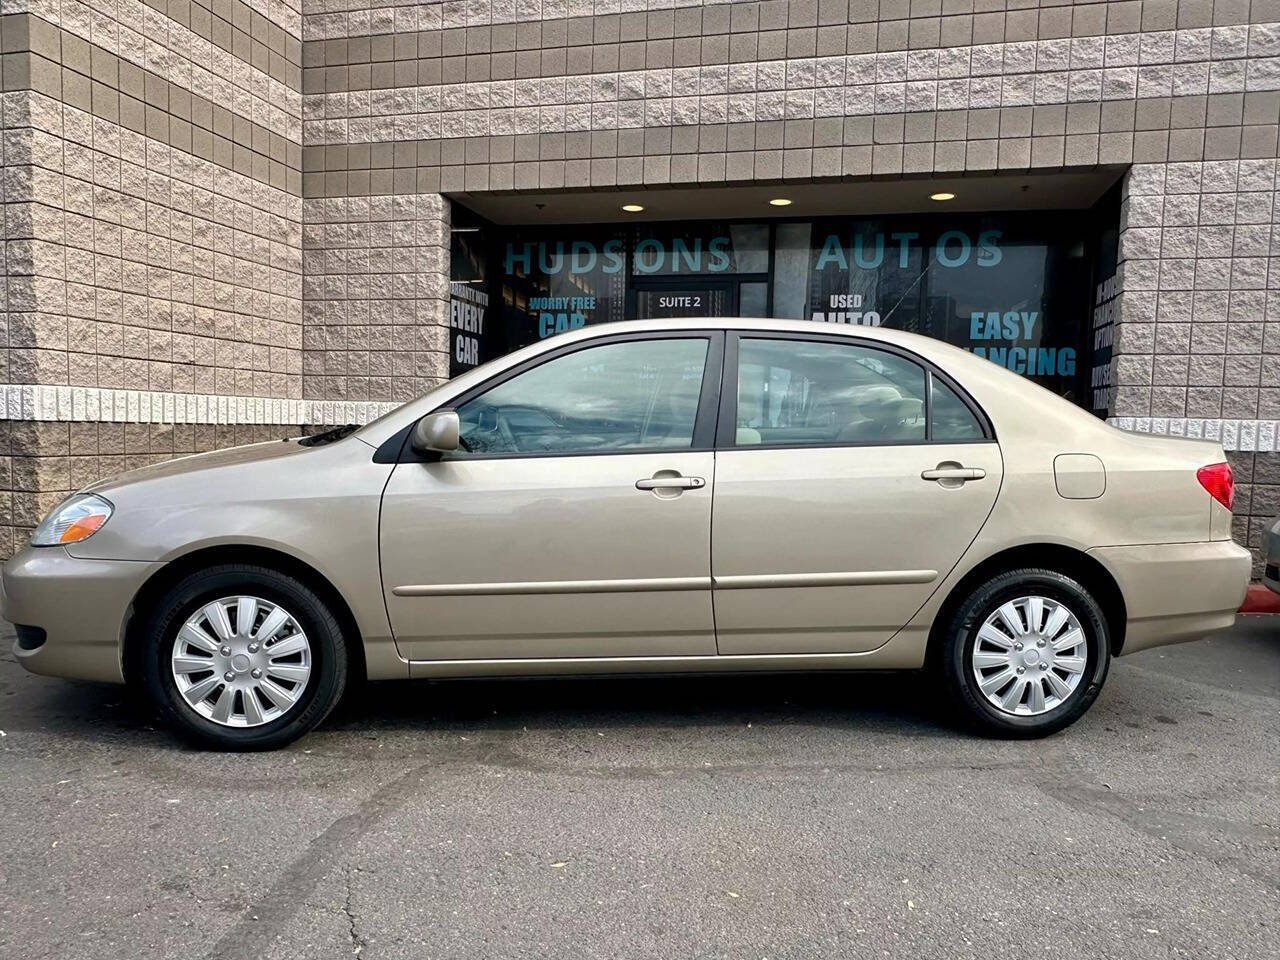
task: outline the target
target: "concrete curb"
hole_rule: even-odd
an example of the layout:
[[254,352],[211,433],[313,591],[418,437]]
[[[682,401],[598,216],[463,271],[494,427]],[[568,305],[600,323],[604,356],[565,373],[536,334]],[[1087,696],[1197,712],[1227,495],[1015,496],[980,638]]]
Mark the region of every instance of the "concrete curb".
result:
[[1273,592],[1261,583],[1252,583],[1248,589],[1245,600],[1239,612],[1243,614],[1280,614],[1280,595]]

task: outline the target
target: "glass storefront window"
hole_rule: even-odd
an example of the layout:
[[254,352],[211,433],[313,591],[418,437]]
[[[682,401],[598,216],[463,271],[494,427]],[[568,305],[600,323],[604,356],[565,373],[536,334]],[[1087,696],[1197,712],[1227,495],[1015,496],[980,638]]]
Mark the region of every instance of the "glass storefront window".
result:
[[1090,356],[1088,331],[1098,231],[1118,219],[1118,203],[1090,212],[833,217],[805,221],[644,223],[580,226],[489,228],[488,266],[477,266],[477,256],[455,235],[455,297],[461,282],[485,291],[499,313],[495,322],[477,322],[475,304],[460,306],[460,321],[484,333],[462,332],[479,341],[461,354],[486,359],[582,326],[633,318],[767,316],[897,328],[943,339],[1029,377],[1064,396],[1087,403]]
[[775,264],[773,277],[774,289],[774,317],[792,319],[805,319],[809,309],[809,289],[812,223],[780,223],[776,227]]
[[627,251],[625,238],[615,232],[586,230],[567,236],[541,236],[507,241],[501,254],[504,279],[503,303],[508,347],[514,349],[587,324],[622,320],[625,315]]
[[939,235],[937,251],[940,267],[926,275],[922,318],[919,331],[968,349],[1078,400],[1078,375],[1083,369],[1080,357],[1087,309],[1077,295],[1089,289],[1089,269],[1080,237],[1067,234],[1068,244],[1055,244],[1025,235],[1020,229],[981,229],[973,240],[958,230]]
[[478,218],[459,212],[453,222],[450,237],[450,375],[455,376],[491,358],[484,350],[493,339],[486,330],[491,295],[488,289],[490,269],[487,231]]
[[739,315],[745,317],[768,317],[768,282],[762,281],[760,282],[742,282],[739,287]]
[[889,325],[899,329],[917,331],[919,324],[919,297],[913,296],[929,266],[925,261],[925,249],[921,231],[915,223],[878,220],[830,221],[814,236],[811,251],[808,314],[812,319],[872,326]]
[[673,228],[668,225],[659,224],[636,229],[631,256],[632,274],[637,277],[654,276],[745,274],[768,272],[769,226],[765,224],[736,224],[697,224],[687,227]]
[[1070,214],[1057,214],[1050,218],[1024,215],[855,219],[827,220],[779,226],[774,279],[774,314],[828,322],[890,327],[928,335],[962,347],[1031,378],[1065,396],[1076,399],[1080,391],[1081,358],[1090,272],[1086,249],[1087,221]]

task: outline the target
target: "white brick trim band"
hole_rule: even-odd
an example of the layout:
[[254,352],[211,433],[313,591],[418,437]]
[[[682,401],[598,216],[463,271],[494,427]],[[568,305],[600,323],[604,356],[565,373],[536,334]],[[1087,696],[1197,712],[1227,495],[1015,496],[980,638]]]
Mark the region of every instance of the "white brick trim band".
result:
[[27,385],[4,385],[0,418],[16,421],[41,421],[266,425],[328,425],[368,422],[400,405],[386,402],[265,398],[65,386]]
[[[15,421],[166,423],[195,424],[328,425],[369,422],[400,405],[388,402],[263,398],[45,385],[2,385],[3,405],[0,418]],[[1142,433],[1209,439],[1219,441],[1227,451],[1280,452],[1280,420],[1125,417],[1112,417],[1107,422],[1116,427]]]
[[1225,450],[1248,452],[1280,452],[1280,420],[1125,417],[1112,417],[1107,422],[1118,428],[1143,433],[1208,439],[1220,442]]

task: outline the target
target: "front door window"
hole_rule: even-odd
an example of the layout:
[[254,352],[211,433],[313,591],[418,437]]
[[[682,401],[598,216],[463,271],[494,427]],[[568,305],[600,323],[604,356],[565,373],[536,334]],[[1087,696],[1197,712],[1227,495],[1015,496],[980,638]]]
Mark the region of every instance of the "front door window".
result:
[[632,452],[691,449],[709,341],[703,337],[671,339],[645,339],[606,344],[563,354],[509,379],[459,406],[461,456]]

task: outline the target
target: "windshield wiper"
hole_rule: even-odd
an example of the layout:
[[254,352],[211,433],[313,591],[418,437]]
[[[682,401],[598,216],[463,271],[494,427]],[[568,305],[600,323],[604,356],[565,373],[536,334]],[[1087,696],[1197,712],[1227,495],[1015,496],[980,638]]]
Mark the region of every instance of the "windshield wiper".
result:
[[309,447],[325,445],[345,438],[359,428],[360,424],[345,424],[320,433],[302,438],[298,441],[300,445]]

